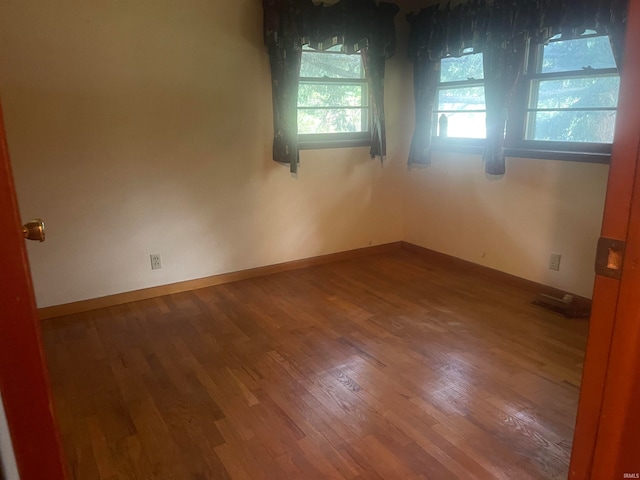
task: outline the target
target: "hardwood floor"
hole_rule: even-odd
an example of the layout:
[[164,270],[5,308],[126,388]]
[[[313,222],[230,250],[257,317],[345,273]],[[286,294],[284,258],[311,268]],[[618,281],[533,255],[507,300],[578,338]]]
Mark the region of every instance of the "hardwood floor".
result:
[[66,454],[75,480],[159,479],[195,480],[206,479],[557,479],[566,479],[588,321],[571,320],[531,305],[532,294],[504,284],[436,266],[414,252],[399,251],[273,275],[50,320],[43,323],[43,336]]

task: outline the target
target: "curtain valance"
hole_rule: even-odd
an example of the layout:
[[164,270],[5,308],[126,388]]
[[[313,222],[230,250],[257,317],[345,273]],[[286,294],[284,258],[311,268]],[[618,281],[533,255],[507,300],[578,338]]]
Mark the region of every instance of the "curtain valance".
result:
[[418,14],[408,13],[407,19],[411,26],[411,31],[408,50],[410,59],[425,55],[432,59],[441,59],[448,55],[459,56],[465,48],[474,48],[474,51],[482,51],[488,46],[500,46],[504,48],[520,48],[524,46],[523,40],[532,39],[537,42],[542,42],[558,34],[565,38],[573,38],[582,34],[587,30],[593,30],[601,34],[619,37],[620,32],[624,33],[626,22],[628,0],[495,0],[489,4],[486,0],[471,0],[453,7],[435,4],[423,9]]
[[495,0],[490,3],[485,0],[471,0],[453,7],[435,4],[407,16],[411,29],[408,52],[414,64],[414,84],[416,108],[416,128],[412,142],[409,164],[429,164],[431,156],[431,110],[437,93],[439,61],[446,56],[461,56],[465,49],[472,48],[474,52],[483,52],[487,126],[487,137],[484,157],[486,173],[500,175],[505,171],[504,149],[505,127],[512,97],[523,68],[526,49],[530,42],[541,43],[558,34],[567,39],[582,35],[588,29],[610,37],[613,53],[619,68],[622,62],[628,0]]
[[273,160],[290,164],[291,171],[296,173],[299,158],[297,134],[297,97],[299,82],[301,50],[303,45],[308,45],[312,48],[322,50],[341,44],[343,52],[348,54],[361,52],[368,84],[372,120],[371,133],[372,137],[371,156],[384,156],[386,151],[384,108],[383,104],[385,61],[395,53],[396,44],[394,18],[399,9],[396,4],[385,2],[377,3],[373,0],[343,0],[333,5],[314,4],[311,0],[263,0],[264,20],[264,40],[269,52],[272,80],[274,127]]
[[395,52],[396,44],[394,18],[399,9],[396,4],[385,2],[377,3],[373,0],[343,0],[330,6],[308,0],[263,0],[264,16],[264,30],[265,44],[270,48],[276,47],[294,51],[300,50],[303,45],[308,45],[315,49],[324,50],[338,44],[342,44],[344,53],[355,53],[366,47],[376,50],[377,54],[389,59]]

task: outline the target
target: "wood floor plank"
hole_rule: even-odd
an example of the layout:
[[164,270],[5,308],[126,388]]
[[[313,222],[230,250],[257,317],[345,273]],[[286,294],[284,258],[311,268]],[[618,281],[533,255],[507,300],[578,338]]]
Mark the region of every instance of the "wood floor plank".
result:
[[532,294],[496,280],[478,279],[466,272],[431,263],[425,257],[405,250],[396,251],[271,275],[49,320],[43,324],[43,336],[63,442],[74,480],[175,479],[324,479],[347,480],[382,479],[566,479],[588,326],[587,320],[570,320],[532,305]]

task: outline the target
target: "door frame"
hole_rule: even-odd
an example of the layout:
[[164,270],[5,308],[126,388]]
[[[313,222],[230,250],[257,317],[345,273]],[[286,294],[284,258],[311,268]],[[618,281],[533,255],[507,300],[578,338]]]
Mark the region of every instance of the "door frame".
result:
[[[624,478],[626,473],[631,478],[640,478],[640,388],[640,294],[640,235],[640,176],[636,173],[635,182],[622,276],[616,309],[608,366],[604,386],[602,403],[593,459],[592,478]],[[639,154],[636,163],[640,160]]]
[[[640,188],[638,170],[640,159],[640,101],[637,96],[637,87],[640,83],[640,56],[635,50],[635,46],[640,44],[640,2],[630,0],[625,45],[633,47],[625,49],[616,122],[616,131],[609,172],[601,236],[627,244],[621,279],[596,274],[591,317],[587,343],[569,474],[571,480],[622,478],[613,476],[611,462],[620,460],[625,454],[622,444],[615,446],[608,441],[604,451],[605,439],[602,434],[612,429],[607,424],[612,419],[604,413],[611,408],[607,404],[606,398],[614,393],[630,395],[626,380],[618,375],[623,363],[619,358],[628,346],[622,339],[631,340],[626,319],[621,316],[620,307],[634,302],[634,294],[627,286],[637,281],[628,274],[635,268],[634,262],[640,249],[638,236],[629,236],[631,220],[640,221]],[[605,465],[610,469],[607,473],[600,467],[593,471],[594,464]],[[620,411],[615,415],[619,421],[626,412]],[[611,440],[616,435],[611,432],[605,435]],[[635,308],[640,308],[640,303],[635,299]]]

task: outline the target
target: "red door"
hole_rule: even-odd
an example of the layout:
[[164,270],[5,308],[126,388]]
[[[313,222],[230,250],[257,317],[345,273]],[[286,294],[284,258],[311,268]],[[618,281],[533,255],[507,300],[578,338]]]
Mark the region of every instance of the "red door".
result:
[[41,345],[40,332],[30,274],[9,160],[1,108],[0,109],[0,296],[0,390],[8,423],[17,465],[21,480],[57,480],[66,478],[66,470],[52,407],[48,376]]
[[592,478],[597,479],[640,478],[640,176],[636,174],[627,241],[627,247],[614,324],[609,363],[604,388],[603,401],[595,447]]
[[636,92],[640,83],[640,51],[636,48],[640,43],[640,1],[630,1],[623,75],[621,79],[620,97],[602,230],[602,236],[620,242],[626,242],[626,251],[620,279],[597,274],[594,292],[592,313],[570,469],[570,479],[623,479],[625,474],[634,475],[625,478],[640,478],[640,230],[640,177],[637,173],[640,148],[640,98]]

